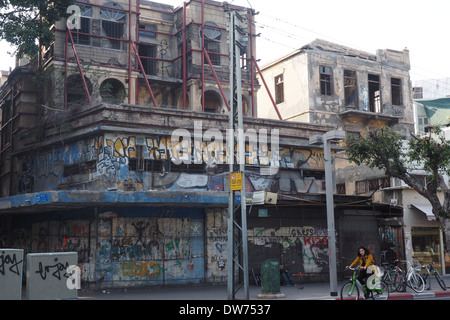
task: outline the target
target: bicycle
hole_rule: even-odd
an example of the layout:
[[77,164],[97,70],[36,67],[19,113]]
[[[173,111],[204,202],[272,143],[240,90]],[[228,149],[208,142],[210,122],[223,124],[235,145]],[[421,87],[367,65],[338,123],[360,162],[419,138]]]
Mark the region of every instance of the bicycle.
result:
[[422,269],[425,269],[427,273],[426,274],[424,277],[425,284],[429,276],[430,278],[429,284],[427,290],[431,290],[431,273],[433,272],[436,279],[441,288],[445,291],[447,288],[447,287],[444,281],[438,271],[438,270],[435,269],[433,265],[435,263],[431,263],[427,266],[422,266]]
[[394,263],[388,263],[386,262],[381,264],[384,266],[384,273],[381,279],[381,281],[387,284],[390,293],[398,290],[403,280],[403,272],[398,266],[399,259],[392,262]]
[[371,277],[368,278],[366,283],[370,281],[372,285],[361,284],[357,278],[357,271],[359,271],[359,267],[353,268],[349,267],[349,269],[353,271],[352,277],[346,282],[342,285],[340,293],[341,300],[354,299],[359,301],[360,295],[360,290],[364,295],[365,297],[370,298],[374,300],[387,300],[389,297],[389,291],[388,287],[385,283],[380,280],[380,277],[376,277],[372,279]]
[[407,261],[401,261],[407,263],[407,270],[406,275],[402,277],[402,282],[399,287],[402,291],[406,291],[406,286],[407,286],[414,290],[415,292],[420,293],[424,291],[425,286],[425,282],[423,278],[420,274],[421,268],[422,267],[418,264],[416,259],[415,258],[413,262]]

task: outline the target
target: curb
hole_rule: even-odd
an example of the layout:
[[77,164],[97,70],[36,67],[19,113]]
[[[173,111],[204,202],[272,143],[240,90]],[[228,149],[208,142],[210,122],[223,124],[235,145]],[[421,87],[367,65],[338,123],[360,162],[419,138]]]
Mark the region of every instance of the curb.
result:
[[420,293],[411,294],[405,293],[407,294],[396,294],[390,295],[388,300],[405,300],[426,299],[430,299],[438,297],[445,297],[450,296],[450,291],[442,291],[438,292],[434,292]]

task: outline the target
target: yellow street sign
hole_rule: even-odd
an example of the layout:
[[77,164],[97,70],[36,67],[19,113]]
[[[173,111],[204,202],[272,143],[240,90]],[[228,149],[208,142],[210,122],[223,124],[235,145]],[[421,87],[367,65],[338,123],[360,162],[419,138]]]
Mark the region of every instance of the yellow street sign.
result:
[[230,173],[230,190],[234,191],[238,190],[242,190],[242,173]]

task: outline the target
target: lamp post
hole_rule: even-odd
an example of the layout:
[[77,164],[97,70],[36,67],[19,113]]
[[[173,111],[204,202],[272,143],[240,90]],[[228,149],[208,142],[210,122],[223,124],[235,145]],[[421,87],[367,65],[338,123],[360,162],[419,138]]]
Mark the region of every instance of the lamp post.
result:
[[323,145],[324,153],[326,192],[327,227],[328,229],[328,240],[329,262],[330,284],[330,296],[337,296],[337,275],[336,252],[335,226],[334,211],[334,201],[333,196],[334,190],[334,186],[332,174],[332,170],[331,147],[330,142],[333,141],[343,140],[345,137],[345,131],[335,130],[327,132],[323,135],[317,135],[310,137],[309,142],[312,145]]

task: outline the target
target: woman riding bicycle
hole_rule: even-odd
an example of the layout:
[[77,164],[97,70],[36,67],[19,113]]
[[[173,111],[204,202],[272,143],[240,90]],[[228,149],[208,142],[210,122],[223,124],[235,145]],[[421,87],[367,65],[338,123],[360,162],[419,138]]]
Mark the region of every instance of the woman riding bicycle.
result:
[[[350,265],[353,268],[358,265],[360,266],[360,273],[358,277],[358,279],[361,284],[365,284],[366,280],[371,274],[367,275],[367,270],[371,265],[375,265],[375,260],[372,255],[367,248],[361,246],[358,250],[357,257],[354,262]],[[349,268],[349,266],[346,266],[346,268]]]

